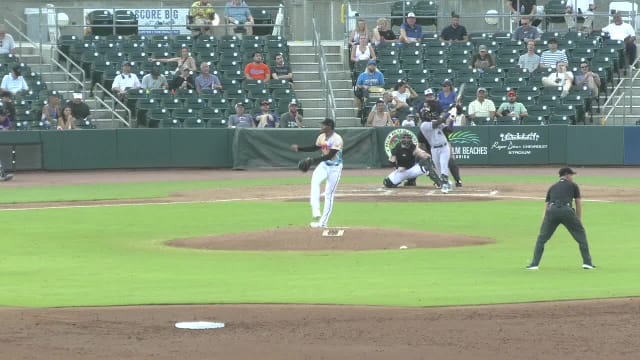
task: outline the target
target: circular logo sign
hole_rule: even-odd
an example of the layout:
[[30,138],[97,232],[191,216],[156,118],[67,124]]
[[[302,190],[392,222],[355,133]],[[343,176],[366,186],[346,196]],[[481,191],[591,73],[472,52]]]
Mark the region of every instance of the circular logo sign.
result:
[[384,144],[385,151],[388,157],[392,156],[391,155],[391,151],[400,141],[403,135],[407,133],[411,135],[412,140],[414,144],[418,145],[418,139],[415,133],[405,128],[400,128],[394,130],[389,133],[385,139]]

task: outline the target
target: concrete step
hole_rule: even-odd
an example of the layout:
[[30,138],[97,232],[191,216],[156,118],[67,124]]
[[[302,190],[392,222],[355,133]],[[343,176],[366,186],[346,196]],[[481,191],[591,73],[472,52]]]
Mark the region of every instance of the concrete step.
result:
[[[307,72],[314,72],[312,71],[318,72],[320,69],[319,65],[316,61],[316,63],[296,63],[295,66],[296,71]],[[328,62],[327,67],[328,71],[332,72],[333,71],[341,71],[345,70],[345,65],[341,63],[337,62]]]
[[335,102],[337,107],[340,108],[344,108],[351,107],[355,108],[355,104],[353,99],[351,98],[335,98]]
[[339,117],[336,121],[337,126],[340,127],[361,127],[360,119],[355,117]]
[[296,80],[294,84],[296,93],[301,90],[307,90],[311,89],[313,90],[317,89],[321,89],[321,83],[319,79],[313,79],[309,80],[299,80],[301,81]]
[[333,88],[333,94],[335,98],[352,98],[354,95],[353,89],[351,88],[343,89],[339,89]]
[[321,98],[305,98],[299,97],[300,102],[303,104],[305,111],[305,115],[308,108],[324,108],[326,102],[325,99]]
[[296,88],[296,94],[299,99],[303,100],[309,98],[323,98],[323,90],[322,90],[319,85],[318,88],[314,89],[300,89]]
[[345,71],[329,72],[327,73],[329,80],[331,80],[333,86],[333,81],[345,81],[347,82],[349,87],[351,87],[351,75],[350,71],[346,70]]
[[[320,75],[318,69],[314,71],[294,71],[294,76],[296,81],[301,80],[311,80],[320,79]],[[351,85],[350,75],[345,73],[341,71],[333,71],[327,73],[328,79],[332,81],[336,80],[347,80],[350,87]]]

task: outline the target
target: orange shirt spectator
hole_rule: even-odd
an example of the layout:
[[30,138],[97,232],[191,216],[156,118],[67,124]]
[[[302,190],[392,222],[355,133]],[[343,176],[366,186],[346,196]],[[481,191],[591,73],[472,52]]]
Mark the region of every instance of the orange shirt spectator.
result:
[[270,67],[263,63],[262,54],[256,52],[254,55],[253,62],[247,64],[244,71],[246,79],[251,80],[262,80],[267,83],[271,77],[271,72]]

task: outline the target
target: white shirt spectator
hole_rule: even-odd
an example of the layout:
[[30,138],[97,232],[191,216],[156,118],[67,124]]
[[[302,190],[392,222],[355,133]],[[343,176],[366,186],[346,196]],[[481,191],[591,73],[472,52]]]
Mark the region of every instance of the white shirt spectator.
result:
[[[0,55],[5,54],[15,54],[15,43],[13,38],[10,34],[6,33],[3,34],[5,35],[0,37]],[[0,36],[3,33],[2,29],[0,29]]]
[[27,84],[23,76],[19,76],[15,78],[11,73],[4,76],[0,85],[0,89],[2,89],[10,92],[14,95],[21,91],[28,91],[29,89]]
[[131,89],[140,88],[141,84],[136,74],[129,73],[131,74],[123,74],[117,75],[113,82],[112,87],[113,90],[124,91]]
[[635,37],[635,31],[632,26],[628,23],[622,23],[619,25],[612,23],[601,29],[603,32],[607,32],[612,40],[625,40],[628,36]]
[[142,89],[167,89],[168,85],[167,81],[164,75],[158,73],[154,79],[153,74],[146,74],[142,79]]

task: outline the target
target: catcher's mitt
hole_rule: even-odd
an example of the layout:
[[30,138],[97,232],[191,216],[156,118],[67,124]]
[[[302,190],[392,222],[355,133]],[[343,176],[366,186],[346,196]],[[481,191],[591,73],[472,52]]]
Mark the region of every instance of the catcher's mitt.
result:
[[313,160],[311,157],[307,157],[307,158],[300,160],[297,165],[298,169],[303,172],[307,172],[312,165],[313,164]]

